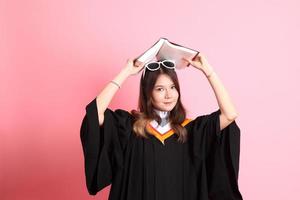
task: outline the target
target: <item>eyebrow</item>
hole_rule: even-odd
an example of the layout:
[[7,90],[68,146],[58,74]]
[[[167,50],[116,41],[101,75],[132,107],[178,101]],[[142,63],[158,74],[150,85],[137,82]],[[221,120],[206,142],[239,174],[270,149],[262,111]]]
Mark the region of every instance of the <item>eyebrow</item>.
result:
[[[164,87],[164,85],[157,85],[154,87]],[[170,86],[176,85],[174,84],[170,84]]]

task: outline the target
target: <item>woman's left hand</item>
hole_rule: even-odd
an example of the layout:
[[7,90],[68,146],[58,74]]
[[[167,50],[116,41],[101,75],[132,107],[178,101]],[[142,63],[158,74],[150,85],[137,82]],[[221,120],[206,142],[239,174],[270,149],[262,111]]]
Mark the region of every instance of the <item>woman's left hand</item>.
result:
[[210,65],[205,57],[202,53],[199,53],[193,60],[184,58],[182,59],[189,63],[194,67],[200,70],[206,74],[207,75],[209,75],[213,70],[212,66]]

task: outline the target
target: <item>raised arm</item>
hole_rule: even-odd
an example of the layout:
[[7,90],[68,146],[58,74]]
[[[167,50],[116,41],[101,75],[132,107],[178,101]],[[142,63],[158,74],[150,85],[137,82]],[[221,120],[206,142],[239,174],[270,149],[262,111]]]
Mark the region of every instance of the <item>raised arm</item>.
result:
[[228,126],[231,123],[237,118],[238,114],[232,101],[225,87],[216,73],[213,69],[213,68],[207,61],[205,57],[202,53],[199,53],[199,56],[196,57],[195,60],[184,59],[184,60],[188,61],[191,65],[200,70],[206,75],[217,99],[218,104],[221,112],[220,116],[220,128],[221,130]]
[[213,90],[217,100],[219,107],[221,111],[220,118],[220,128],[221,130],[225,128],[236,119],[238,114],[232,101],[225,87],[222,83],[216,72],[212,70],[212,71],[205,73]]
[[118,89],[120,89],[121,86],[126,79],[130,76],[136,74],[141,71],[141,70],[143,66],[141,65],[137,66],[133,65],[133,60],[129,59],[128,60],[126,66],[122,69],[120,73],[110,82],[109,82],[96,98],[98,114],[99,124],[102,125],[104,120],[104,113]]

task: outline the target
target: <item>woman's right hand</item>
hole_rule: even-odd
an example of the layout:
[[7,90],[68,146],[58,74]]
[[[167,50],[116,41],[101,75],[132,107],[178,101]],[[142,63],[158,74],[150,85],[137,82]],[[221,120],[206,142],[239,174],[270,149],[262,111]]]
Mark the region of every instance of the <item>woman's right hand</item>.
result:
[[125,70],[131,75],[135,75],[139,73],[141,70],[142,72],[142,70],[144,66],[142,62],[138,61],[135,62],[135,64],[134,64],[134,60],[130,59],[129,60],[128,58],[127,63],[125,67]]

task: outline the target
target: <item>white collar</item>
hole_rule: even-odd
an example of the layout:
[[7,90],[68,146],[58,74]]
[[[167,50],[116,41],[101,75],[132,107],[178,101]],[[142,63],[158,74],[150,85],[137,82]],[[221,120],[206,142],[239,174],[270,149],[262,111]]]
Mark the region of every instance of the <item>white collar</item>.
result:
[[168,122],[165,126],[161,127],[156,121],[157,120],[152,120],[150,123],[153,128],[161,134],[165,134],[167,132],[171,129],[170,122]]
[[169,116],[170,111],[164,111],[153,108],[156,113],[162,118],[165,118]]
[[[156,120],[152,120],[150,123],[154,129],[155,128],[159,133],[163,134],[167,132],[171,129],[170,122],[169,122],[163,126],[160,126]],[[156,109],[153,110],[163,119],[161,120],[168,120],[168,119],[170,112],[171,111],[163,111]]]

